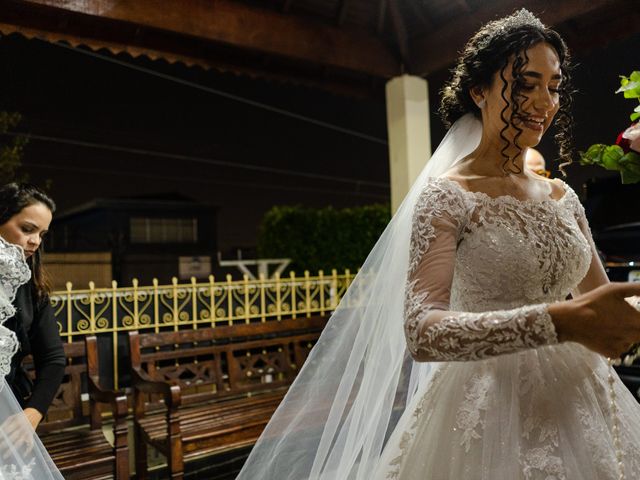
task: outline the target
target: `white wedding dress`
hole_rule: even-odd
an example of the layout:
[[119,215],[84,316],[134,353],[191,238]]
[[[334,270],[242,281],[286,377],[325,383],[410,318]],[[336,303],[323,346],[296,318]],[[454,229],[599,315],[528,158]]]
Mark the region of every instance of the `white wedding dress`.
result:
[[[619,479],[619,474],[612,432],[612,405],[607,381],[610,370],[606,359],[576,343],[559,343],[547,309],[549,303],[565,300],[570,293],[577,294],[592,270],[589,266],[598,259],[583,208],[572,188],[560,181],[566,192],[560,199],[520,200],[510,196],[491,197],[484,193],[468,191],[451,178],[428,178],[415,207],[405,308],[405,329],[409,351],[421,361],[439,361],[430,380],[414,395],[387,442],[373,477],[378,480],[587,480]],[[627,480],[640,478],[640,406],[615,374],[616,405],[619,419],[622,461]]]

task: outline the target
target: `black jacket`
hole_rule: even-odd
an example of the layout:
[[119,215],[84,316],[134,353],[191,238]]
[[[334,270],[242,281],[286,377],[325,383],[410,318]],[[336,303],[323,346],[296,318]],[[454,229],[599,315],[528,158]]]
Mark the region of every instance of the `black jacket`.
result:
[[[48,298],[38,301],[32,280],[19,288],[13,304],[16,308],[16,315],[5,322],[4,326],[15,332],[20,345],[19,349],[12,359],[10,371],[6,378],[7,382],[11,387],[18,401],[23,408],[31,407],[36,409],[44,415],[49,407],[61,383],[64,373],[66,362],[65,356],[54,313]],[[23,358],[29,354],[33,355],[36,377],[33,385],[21,365]]]

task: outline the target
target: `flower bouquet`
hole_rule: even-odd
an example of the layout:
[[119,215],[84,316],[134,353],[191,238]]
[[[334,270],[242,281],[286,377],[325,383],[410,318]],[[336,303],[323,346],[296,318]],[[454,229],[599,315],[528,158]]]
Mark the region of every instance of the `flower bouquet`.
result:
[[[623,185],[640,182],[640,121],[640,104],[635,107],[630,117],[632,124],[626,130],[620,133],[614,145],[596,144],[589,147],[586,152],[581,152],[580,165],[599,165],[608,170],[615,170],[620,172]],[[625,98],[640,100],[640,71],[633,71],[629,77],[621,76],[621,86],[615,93],[623,93]]]

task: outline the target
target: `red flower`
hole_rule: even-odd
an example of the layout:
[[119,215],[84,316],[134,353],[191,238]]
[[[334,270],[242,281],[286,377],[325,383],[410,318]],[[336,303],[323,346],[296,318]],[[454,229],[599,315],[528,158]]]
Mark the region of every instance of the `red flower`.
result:
[[625,154],[634,151],[640,153],[638,146],[637,148],[638,140],[638,132],[640,128],[639,122],[635,122],[628,128],[624,131],[619,134],[617,138],[615,143],[622,148]]
[[626,155],[631,149],[630,148],[630,141],[627,139],[623,137],[623,135],[624,131],[620,132],[616,140],[615,144],[621,147]]

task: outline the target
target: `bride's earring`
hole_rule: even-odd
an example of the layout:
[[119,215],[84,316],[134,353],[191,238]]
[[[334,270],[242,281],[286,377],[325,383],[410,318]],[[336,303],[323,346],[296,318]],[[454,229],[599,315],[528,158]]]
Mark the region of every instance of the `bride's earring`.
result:
[[481,109],[483,109],[484,108],[486,104],[486,100],[484,99],[483,99],[477,103],[477,106]]

